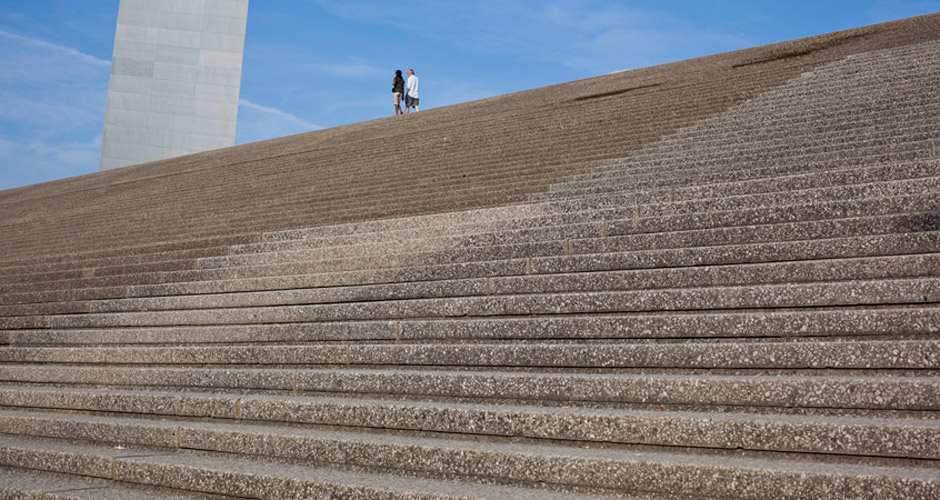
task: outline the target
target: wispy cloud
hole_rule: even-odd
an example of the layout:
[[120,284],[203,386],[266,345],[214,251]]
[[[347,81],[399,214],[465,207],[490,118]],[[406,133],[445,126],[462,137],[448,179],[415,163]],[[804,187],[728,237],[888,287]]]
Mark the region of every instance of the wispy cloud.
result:
[[310,129],[318,129],[322,128],[303,119],[285,111],[274,108],[261,105],[252,102],[245,99],[239,99],[239,105],[246,108],[275,116],[298,126]]
[[346,64],[327,64],[323,66],[324,72],[330,75],[347,78],[371,78],[384,75],[388,71],[360,62],[355,62]]
[[[593,72],[605,72],[624,67],[638,67],[687,56],[690,50],[711,53],[741,47],[749,42],[734,35],[678,18],[664,11],[633,6],[625,2],[606,0],[556,0],[548,2],[525,0],[510,2],[503,0],[482,0],[457,4],[432,0],[410,0],[408,9],[387,7],[388,3],[372,0],[314,0],[324,8],[343,18],[360,22],[388,25],[434,40],[445,41],[471,53],[513,55],[521,58],[562,64],[569,68]],[[421,22],[413,22],[413,12],[421,12]]]
[[0,189],[93,172],[97,169],[104,115],[110,62],[90,55],[73,48],[0,29],[0,116],[0,167]]
[[237,128],[237,142],[241,144],[255,142],[324,128],[290,113],[273,107],[261,105],[243,98],[239,102],[240,110]]
[[83,142],[76,142],[49,140],[35,140],[15,141],[0,139],[0,165],[9,168],[0,168],[0,189],[3,189],[42,182],[94,172],[97,168],[102,135],[98,134],[90,140]]
[[26,44],[51,50],[56,51],[94,65],[110,67],[111,61],[102,59],[82,52],[73,48],[26,36],[21,35],[0,29],[0,37],[11,39]]

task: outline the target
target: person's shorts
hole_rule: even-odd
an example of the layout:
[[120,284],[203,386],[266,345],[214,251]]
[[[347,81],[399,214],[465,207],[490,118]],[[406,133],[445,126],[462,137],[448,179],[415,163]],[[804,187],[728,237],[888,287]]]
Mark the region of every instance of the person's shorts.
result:
[[407,108],[418,107],[419,105],[419,99],[417,98],[413,98],[410,96],[406,96],[406,106]]
[[400,105],[402,98],[402,93],[400,92],[394,92],[393,95],[393,102],[396,106]]

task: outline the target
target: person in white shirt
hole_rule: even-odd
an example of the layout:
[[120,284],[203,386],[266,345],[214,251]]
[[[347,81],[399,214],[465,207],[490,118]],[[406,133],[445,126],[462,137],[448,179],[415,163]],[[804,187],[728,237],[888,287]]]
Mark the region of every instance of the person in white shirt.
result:
[[409,113],[412,106],[416,112],[419,111],[419,79],[415,74],[413,69],[409,69],[408,72],[406,100],[406,108],[405,112]]

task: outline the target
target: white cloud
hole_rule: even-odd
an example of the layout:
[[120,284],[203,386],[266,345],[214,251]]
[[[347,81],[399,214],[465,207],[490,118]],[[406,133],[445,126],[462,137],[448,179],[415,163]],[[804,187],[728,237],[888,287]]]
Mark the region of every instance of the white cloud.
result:
[[361,62],[353,62],[346,64],[327,64],[322,67],[325,73],[334,76],[349,78],[372,78],[383,75],[388,72]]
[[[271,65],[271,69],[258,67],[254,70],[281,80],[285,74],[290,76],[289,81],[303,81],[305,76],[308,80],[311,74],[317,75],[321,73],[346,79],[369,79],[387,74],[388,70],[380,68],[372,64],[366,59],[359,57],[350,57],[338,62],[319,52],[311,52],[307,47],[292,45],[272,45],[261,43],[247,47],[257,64]],[[291,61],[289,66],[284,66],[284,61]]]
[[0,29],[0,112],[0,189],[88,173],[97,171],[101,132],[103,125],[110,63],[72,48]]
[[110,67],[112,61],[104,60],[99,58],[82,52],[73,48],[56,44],[43,40],[25,36],[10,32],[0,29],[0,37],[11,39],[26,44],[58,52],[73,57],[90,64],[100,66]]
[[480,87],[474,84],[461,80],[444,77],[429,78],[427,79],[429,86],[436,89],[434,100],[436,106],[444,106],[487,98],[500,94],[499,92]]
[[244,99],[239,99],[239,105],[246,108],[275,116],[292,124],[306,128],[313,129],[317,129],[322,128],[290,113],[274,108],[260,105]]
[[95,89],[51,89],[55,92],[46,92],[41,95],[18,95],[14,93],[0,90],[0,122],[18,123],[22,126],[36,127],[52,131],[83,128],[90,123],[102,123],[106,96],[105,87]]
[[99,134],[88,142],[66,142],[46,141],[16,142],[0,138],[0,189],[8,188],[90,173],[97,171],[101,139]]
[[243,144],[291,135],[323,128],[304,119],[285,111],[275,108],[258,104],[246,99],[240,99],[239,104],[240,108],[237,129],[238,143]]

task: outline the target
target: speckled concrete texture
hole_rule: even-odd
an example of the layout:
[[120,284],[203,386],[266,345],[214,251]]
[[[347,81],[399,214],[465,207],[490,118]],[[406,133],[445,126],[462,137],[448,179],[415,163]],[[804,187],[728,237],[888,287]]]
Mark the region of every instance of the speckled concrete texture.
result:
[[[485,406],[455,403],[396,403],[379,401],[260,396],[228,396],[229,412],[215,411],[213,416],[224,419],[301,424],[320,424],[359,428],[413,430],[460,434],[574,441],[726,449],[764,450],[931,459],[940,458],[940,425],[936,421],[835,417],[821,422],[817,416],[759,414],[711,414],[703,412],[586,410],[508,406]],[[187,435],[210,432],[204,428],[193,429],[186,424],[158,426],[117,419],[95,419],[71,417],[48,418],[41,414],[0,411],[0,431],[12,434],[138,444],[168,448],[218,449],[187,444]],[[52,408],[117,413],[134,412],[157,416],[180,417],[202,416],[196,408],[220,403],[221,396],[115,393],[109,400],[88,392],[67,393],[48,391],[1,391],[0,400],[5,407]],[[337,436],[343,440],[359,439],[355,434]],[[264,455],[282,456],[270,451]]]
[[233,497],[202,494],[158,488],[150,488],[103,480],[61,474],[0,467],[0,495],[5,500],[185,500],[233,500]]
[[[483,443],[467,443],[463,452],[449,458],[443,449],[435,453],[427,441],[415,439],[396,455],[399,466],[459,470],[483,477],[498,475],[518,480],[574,484],[590,481],[592,485],[621,490],[653,490],[665,492],[679,484],[696,484],[699,492],[720,496],[733,492],[741,498],[761,498],[779,491],[780,482],[793,485],[800,492],[784,493],[778,498],[801,498],[807,494],[824,497],[838,493],[850,498],[865,498],[878,493],[889,494],[898,498],[928,498],[939,491],[940,483],[928,472],[833,464],[814,464],[812,468],[770,460],[727,458],[718,461],[661,452],[627,452],[611,450],[570,448],[550,454],[538,454],[539,446],[514,445],[511,450],[495,450]],[[401,498],[402,489],[417,498],[452,498],[447,495],[423,495],[417,492],[430,486],[457,490],[467,488],[453,482],[446,486],[434,481],[388,477],[386,481],[358,474],[216,456],[210,454],[170,453],[130,449],[125,458],[115,457],[114,451],[86,446],[26,447],[36,442],[4,439],[0,444],[5,461],[15,460],[21,454],[32,456],[50,469],[59,470],[58,456],[80,463],[94,458],[113,464],[114,478],[124,481],[248,497],[281,498],[304,493],[312,487],[358,498],[366,492],[374,495],[366,498]],[[298,432],[283,431],[251,444],[258,449],[273,448],[308,455],[319,450],[341,452],[338,447],[321,448],[307,444],[293,449],[284,447],[284,437]],[[376,460],[348,447],[344,453],[364,461]],[[220,436],[212,442],[224,446],[237,446],[237,441]],[[482,485],[475,485],[477,496],[487,489]],[[369,480],[377,486],[363,486],[363,479]]]
[[354,341],[479,340],[567,339],[606,339],[750,337],[817,337],[834,336],[861,337],[892,335],[935,335],[940,333],[940,313],[935,306],[894,309],[841,308],[767,312],[763,311],[695,314],[675,313],[636,314],[599,317],[591,315],[539,318],[468,319],[464,318],[326,323],[309,323],[246,325],[124,328],[116,329],[51,330],[53,329],[8,331],[11,344],[22,345],[70,344],[75,345],[209,343]]
[[[14,365],[0,367],[0,380],[16,383],[76,384],[115,387],[213,390],[228,392],[233,390],[303,392],[334,394],[475,399],[562,402],[585,404],[596,402],[652,404],[692,406],[733,406],[761,408],[781,408],[915,410],[938,410],[940,383],[930,377],[908,377],[865,375],[771,375],[617,374],[483,372],[361,369],[345,370],[322,369],[224,368],[202,369],[162,367],[156,368],[86,367],[38,368],[34,366]],[[15,386],[4,389],[4,397],[17,390]]]
[[[940,282],[931,277],[885,280],[858,280],[797,284],[783,284],[689,288],[636,291],[573,292],[547,294],[475,296],[424,299],[241,308],[230,308],[62,315],[42,318],[52,328],[78,328],[167,326],[334,321],[388,320],[421,318],[505,316],[539,314],[559,314],[736,309],[815,307],[894,303],[932,303],[940,299]],[[7,323],[21,323],[21,318],[9,318]],[[923,272],[933,274],[932,267],[927,267]]]
[[733,342],[635,343],[586,345],[561,343],[491,344],[413,344],[393,345],[360,343],[344,345],[300,346],[188,347],[40,348],[10,348],[0,351],[0,362],[101,364],[106,363],[138,364],[335,365],[512,367],[651,368],[755,369],[762,368],[795,369],[818,368],[853,369],[934,369],[940,361],[940,340],[882,341],[871,340],[831,341],[803,342]]
[[279,305],[417,299],[428,297],[452,297],[556,292],[617,290],[764,284],[779,282],[795,283],[801,281],[840,281],[856,279],[897,278],[935,275],[940,267],[937,254],[799,262],[771,263],[760,265],[656,269],[620,272],[604,271],[581,275],[577,274],[486,278],[398,283],[381,285],[334,287],[225,294],[186,295],[154,298],[124,299],[90,302],[57,302],[0,306],[0,313],[9,316],[23,316],[59,314],[250,307]]

